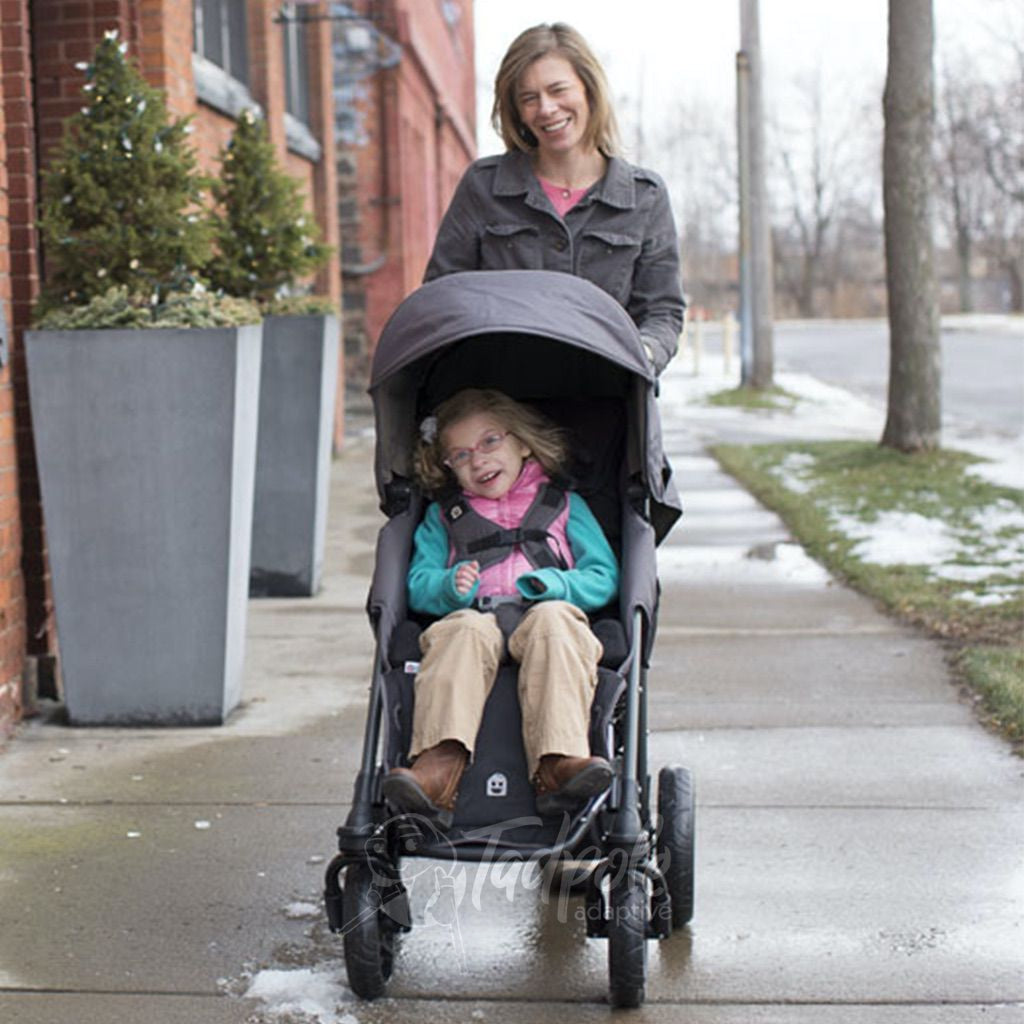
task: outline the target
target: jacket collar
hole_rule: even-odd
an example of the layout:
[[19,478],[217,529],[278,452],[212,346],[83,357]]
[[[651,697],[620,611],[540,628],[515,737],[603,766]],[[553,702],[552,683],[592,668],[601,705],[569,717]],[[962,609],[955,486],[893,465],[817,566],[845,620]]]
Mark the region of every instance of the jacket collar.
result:
[[525,460],[520,473],[509,490],[501,499],[493,499],[463,491],[463,496],[474,507],[481,505],[487,508],[487,503],[496,504],[507,499],[524,493],[531,498],[541,486],[549,480],[548,474],[535,458],[531,457]]
[[[542,187],[533,170],[528,154],[522,151],[517,150],[506,152],[499,161],[492,188],[493,196],[509,196],[526,195],[528,205],[546,205],[546,200]],[[620,209],[632,209],[635,205],[635,185],[631,166],[621,158],[611,157],[604,177],[596,184],[592,192],[582,201],[595,200]]]

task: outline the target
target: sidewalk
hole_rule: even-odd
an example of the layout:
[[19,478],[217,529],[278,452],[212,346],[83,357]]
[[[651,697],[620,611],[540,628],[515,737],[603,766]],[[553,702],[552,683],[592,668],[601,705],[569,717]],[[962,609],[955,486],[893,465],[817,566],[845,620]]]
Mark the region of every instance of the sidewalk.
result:
[[[884,618],[867,601],[832,582],[788,537],[782,524],[721,473],[701,448],[709,435],[740,441],[792,429],[784,421],[692,406],[693,383],[682,366],[667,374],[662,398],[667,442],[688,512],[661,552],[663,604],[651,680],[651,764],[688,763],[699,781],[697,909],[692,928],[650,949],[648,1004],[629,1018],[644,1023],[944,1024],[1024,1022],[1024,764],[978,725],[950,682],[941,646]],[[386,1001],[363,1005],[346,989],[340,942],[327,932],[319,905],[323,868],[350,795],[361,746],[372,646],[363,608],[380,518],[372,485],[370,442],[356,437],[334,468],[324,591],[314,599],[251,601],[244,705],[222,729],[154,731],[81,730],[38,719],[24,724],[0,758],[0,1021],[13,1024],[108,1024],[125,1020],[175,1024],[356,1024],[484,1020],[489,1022],[606,1021],[606,948],[527,891],[511,901],[498,882],[468,889],[458,911],[464,954],[454,957],[451,931],[435,927],[414,900],[415,929],[403,941]]]

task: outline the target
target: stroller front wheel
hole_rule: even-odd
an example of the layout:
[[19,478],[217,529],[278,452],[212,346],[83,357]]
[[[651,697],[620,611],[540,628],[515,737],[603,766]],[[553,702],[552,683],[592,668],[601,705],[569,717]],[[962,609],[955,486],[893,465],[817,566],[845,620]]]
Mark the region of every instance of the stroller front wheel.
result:
[[637,1008],[643,1003],[645,996],[647,953],[646,944],[649,909],[649,898],[643,873],[631,867],[611,882],[609,896],[609,917],[607,930],[609,946],[609,1001],[614,1008]]
[[381,891],[375,883],[372,871],[368,864],[359,863],[347,867],[343,892],[343,938],[344,956],[350,987],[361,998],[371,1000],[382,995],[387,981],[392,973],[395,936],[400,927],[386,911]]

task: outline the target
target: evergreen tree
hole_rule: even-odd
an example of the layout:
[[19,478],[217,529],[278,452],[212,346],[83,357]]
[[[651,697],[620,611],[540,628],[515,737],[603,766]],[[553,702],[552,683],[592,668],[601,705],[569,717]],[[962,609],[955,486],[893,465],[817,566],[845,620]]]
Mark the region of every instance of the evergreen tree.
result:
[[222,174],[212,187],[216,205],[212,215],[215,255],[205,271],[211,285],[229,294],[249,298],[267,306],[328,259],[329,247],[320,242],[316,224],[307,212],[298,182],[278,168],[265,121],[247,109],[238,118],[233,136],[221,154]]
[[169,291],[189,288],[209,254],[209,226],[200,214],[203,180],[196,170],[196,156],[188,144],[189,118],[170,121],[162,93],[148,84],[126,56],[127,44],[118,41],[116,30],[105,34],[91,63],[79,65],[86,75],[86,105],[65,123],[64,135],[53,160],[44,173],[44,193],[41,225],[47,278],[39,309],[84,303],[115,285],[124,285],[130,294],[161,300]]

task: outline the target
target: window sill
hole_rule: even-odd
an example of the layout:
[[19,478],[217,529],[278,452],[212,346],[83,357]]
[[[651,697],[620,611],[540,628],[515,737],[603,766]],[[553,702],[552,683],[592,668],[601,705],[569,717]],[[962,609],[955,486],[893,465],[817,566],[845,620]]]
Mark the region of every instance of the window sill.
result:
[[261,108],[253,98],[246,85],[233,77],[220,67],[197,53],[192,54],[197,100],[235,119],[246,109],[253,109],[261,113]]
[[313,163],[318,163],[322,157],[322,147],[310,130],[305,124],[290,114],[285,113],[285,125],[287,146],[290,151],[309,160]]

